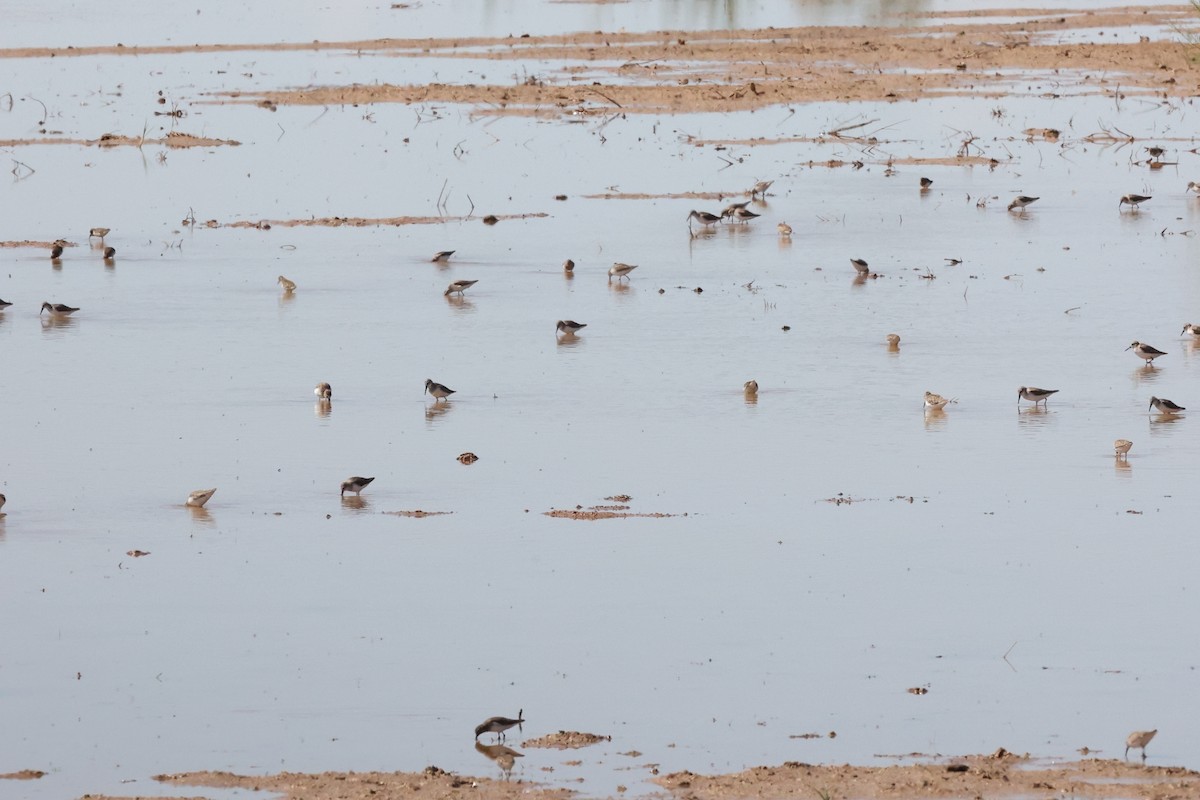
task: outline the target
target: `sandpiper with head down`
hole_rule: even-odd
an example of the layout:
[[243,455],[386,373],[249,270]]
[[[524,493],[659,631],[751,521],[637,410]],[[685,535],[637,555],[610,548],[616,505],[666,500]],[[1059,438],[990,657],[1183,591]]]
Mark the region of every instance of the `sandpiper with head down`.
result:
[[758,382],[755,380],[750,380],[745,382],[744,387],[744,393],[749,396],[757,395],[759,388]]
[[289,293],[294,292],[297,287],[296,283],[282,275],[279,275],[277,280],[284,292]]
[[1132,448],[1133,442],[1126,439],[1120,438],[1115,440],[1114,447],[1115,456],[1119,459],[1127,459],[1128,452]]
[[1181,335],[1189,334],[1190,335],[1200,337],[1200,325],[1188,323],[1183,326],[1181,333]]
[[317,384],[314,390],[314,393],[320,402],[330,402],[332,398],[332,390],[331,385],[327,382],[322,382]]
[[1148,408],[1152,408],[1157,410],[1162,414],[1173,414],[1187,410],[1187,409],[1168,399],[1151,396],[1150,400],[1150,404]]
[[870,270],[868,262],[859,258],[852,258],[850,261],[857,273],[864,276],[869,274]]
[[695,219],[707,228],[721,221],[721,217],[712,213],[703,211],[691,210],[688,216],[689,229],[691,226],[691,220]]
[[51,249],[51,260],[55,261],[59,260],[63,253],[64,249],[62,245],[56,242]]
[[89,236],[89,240],[93,238],[99,238],[102,242],[111,229],[106,227],[94,227],[90,229]]
[[1036,407],[1038,403],[1045,404],[1049,397],[1060,390],[1054,389],[1044,389],[1036,387],[1021,386],[1018,391],[1018,403],[1023,399],[1033,401]]
[[619,262],[615,262],[608,271],[609,281],[613,277],[624,278],[628,278],[629,273],[636,269],[638,265],[631,265]]
[[1131,344],[1126,350],[1132,350],[1137,357],[1145,361],[1146,365],[1150,366],[1155,359],[1166,354],[1165,352],[1151,346],[1135,340]]
[[1146,758],[1145,749],[1148,744],[1156,735],[1157,729],[1146,731],[1136,731],[1129,734],[1126,740],[1126,745],[1124,757],[1128,759],[1128,751],[1132,748],[1142,750],[1142,758],[1144,762]]
[[361,491],[374,481],[376,477],[370,477],[352,476],[343,481],[340,486],[341,496],[345,496],[346,492],[352,492],[357,496],[361,496]]
[[1130,204],[1135,212],[1140,210],[1140,204],[1152,199],[1152,196],[1147,196],[1131,193],[1122,196],[1119,201],[1119,211],[1126,204]]
[[448,396],[457,392],[451,389],[446,386],[428,379],[425,381],[425,391],[435,398],[435,402],[450,397]]
[[777,224],[777,230],[781,237],[782,238],[787,239],[791,237],[793,230],[789,224],[785,222],[781,222]]
[[478,282],[478,280],[471,280],[460,279],[451,282],[445,291],[443,296],[449,296],[454,293],[464,296],[465,290]]
[[949,403],[957,403],[957,398],[946,398],[938,394],[928,391],[924,392],[924,404],[926,408],[938,411],[943,410]]
[[193,491],[189,494],[185,502],[186,506],[197,508],[203,507],[218,489],[214,488]]
[[738,208],[732,212],[731,217],[734,221],[746,223],[761,216],[760,214],[751,211],[747,208]]
[[111,246],[106,246],[103,251],[103,256],[104,260],[111,262],[115,258],[116,252],[116,248]]
[[556,325],[556,332],[561,332],[567,336],[573,336],[588,325],[585,323],[579,323],[572,320],[559,320]]
[[50,315],[54,317],[66,317],[81,309],[77,307],[72,307],[59,303],[44,302],[39,313],[39,317],[42,312],[49,311]]
[[446,263],[456,251],[452,250],[447,251],[439,251],[432,257],[431,262],[436,263]]
[[1015,209],[1019,209],[1023,214],[1026,207],[1041,198],[1037,196],[1031,196],[1019,195],[1011,201],[1007,208],[1008,211],[1012,211]]
[[520,709],[516,719],[498,716],[489,718],[475,728],[475,735],[476,739],[484,733],[493,733],[497,734],[497,740],[505,738],[505,731],[515,726],[522,726],[524,721],[523,716],[523,709]]
[[751,195],[752,199],[761,195],[765,198],[767,191],[773,183],[775,181],[772,180],[768,181],[758,181],[751,189]]

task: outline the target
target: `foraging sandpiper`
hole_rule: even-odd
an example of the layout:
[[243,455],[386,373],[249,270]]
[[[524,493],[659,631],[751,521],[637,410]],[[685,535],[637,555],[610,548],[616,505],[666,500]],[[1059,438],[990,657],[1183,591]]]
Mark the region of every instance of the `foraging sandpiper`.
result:
[[282,275],[278,275],[277,281],[283,289],[283,291],[289,293],[294,292],[297,287],[296,283]]
[[757,395],[759,388],[759,386],[756,380],[750,380],[744,383],[744,393],[748,395]]
[[761,216],[760,214],[751,211],[747,208],[743,207],[735,210],[732,214],[732,216],[736,221],[746,223]]
[[13,305],[13,303],[5,301],[0,298],[0,313],[7,309],[9,306]]
[[582,329],[588,326],[586,323],[579,323],[572,320],[559,320],[556,325],[556,332],[560,331],[569,336],[574,336]]
[[90,229],[89,236],[89,240],[93,238],[99,238],[102,242],[105,237],[110,231],[112,229],[105,227],[94,227]]
[[868,262],[859,258],[852,258],[851,263],[857,273],[864,276],[870,273]]
[[353,476],[343,481],[340,486],[341,496],[344,496],[347,491],[353,492],[356,496],[361,496],[361,491],[372,482],[375,480],[375,477],[369,477]]
[[575,266],[575,262],[571,259],[567,258],[563,263],[564,272],[569,273],[573,273]]
[[891,333],[886,336],[886,340],[889,346],[893,348],[898,348],[901,338],[898,334]]
[[189,494],[185,502],[186,506],[197,508],[203,507],[218,489],[214,488],[193,491]]
[[721,217],[712,213],[703,211],[691,210],[688,216],[689,229],[693,218],[706,227],[713,225],[721,221]]
[[71,307],[64,304],[44,302],[41,307],[41,311],[39,311],[39,317],[43,311],[49,311],[52,316],[67,316],[81,309],[77,307]]
[[104,260],[108,261],[112,261],[115,257],[116,253],[116,248],[111,246],[106,246],[103,252],[103,256]]
[[1146,758],[1146,753],[1145,749],[1148,744],[1156,735],[1157,729],[1146,731],[1136,731],[1129,734],[1126,739],[1125,758],[1127,761],[1129,749],[1134,748],[1135,749],[1140,748],[1142,751],[1142,758],[1144,762]]
[[524,723],[523,714],[523,708],[518,712],[518,718],[514,719],[499,716],[489,718],[475,728],[475,735],[476,739],[484,733],[493,733],[497,734],[497,740],[505,738],[505,731],[515,726],[520,726]]
[[1026,207],[1041,198],[1037,196],[1031,196],[1019,195],[1012,200],[1006,210],[1011,211],[1015,209],[1019,209],[1023,212]]
[[332,392],[331,385],[327,382],[321,382],[316,385],[314,392],[320,402],[329,402],[332,398]]
[[431,262],[436,263],[442,263],[447,262],[456,251],[452,250],[447,251],[439,251],[432,257]]
[[1127,458],[1127,455],[1133,444],[1133,442],[1126,439],[1120,438],[1115,440],[1114,445],[1115,456],[1118,458]]
[[1039,403],[1045,403],[1049,397],[1060,390],[1052,390],[1035,387],[1021,386],[1018,391],[1018,404],[1021,399],[1030,400],[1034,402],[1035,406]]
[[946,398],[938,394],[928,391],[924,392],[924,403],[925,407],[935,410],[943,410],[948,403],[956,403],[958,399],[952,398]]
[[1141,203],[1152,199],[1152,196],[1145,196],[1131,193],[1122,196],[1119,201],[1119,211],[1126,203],[1132,206],[1134,211],[1138,211]]
[[1156,409],[1163,414],[1173,414],[1187,409],[1168,399],[1151,396],[1150,400],[1150,404],[1148,408],[1152,408]]
[[1166,354],[1165,352],[1146,344],[1141,343],[1135,340],[1131,344],[1126,350],[1132,350],[1137,357],[1144,360],[1147,366],[1152,365],[1153,360],[1161,356]]
[[787,222],[780,222],[777,226],[777,230],[782,238],[790,238],[793,232],[792,228]]
[[638,265],[630,265],[619,262],[615,262],[608,271],[609,278],[610,282],[613,275],[619,278],[627,278],[630,272],[637,268]]
[[451,282],[445,291],[443,296],[448,296],[454,293],[464,296],[465,290],[478,282],[478,280],[471,280],[460,279]]
[[1200,325],[1188,323],[1183,326],[1183,328],[1180,335],[1189,334],[1195,336],[1200,336]]
[[750,193],[752,199],[760,195],[765,197],[767,191],[774,181],[758,181],[751,189]]
[[443,385],[435,382],[428,378],[425,383],[425,391],[435,398],[435,402],[439,400],[448,398],[452,394],[457,392]]
[[920,187],[922,190],[926,190],[930,188],[933,184],[933,180],[923,176],[920,180]]
[[64,249],[61,244],[55,243],[52,247],[50,256],[52,260],[57,260],[63,255]]

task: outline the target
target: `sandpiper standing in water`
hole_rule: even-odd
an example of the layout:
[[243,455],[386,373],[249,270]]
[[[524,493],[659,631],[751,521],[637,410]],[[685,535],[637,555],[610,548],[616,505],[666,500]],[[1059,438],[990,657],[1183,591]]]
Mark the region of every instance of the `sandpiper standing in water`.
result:
[[460,279],[451,282],[445,291],[443,296],[448,296],[454,293],[464,296],[465,290],[478,282],[478,280],[471,280]]
[[956,403],[958,399],[952,398],[946,398],[938,394],[928,391],[924,392],[924,401],[925,407],[935,410],[943,410],[945,406],[951,403]]
[[870,271],[868,262],[859,258],[852,258],[850,261],[857,273],[864,276],[868,275]]
[[1168,399],[1163,398],[1159,398],[1152,396],[1150,399],[1150,404],[1148,408],[1153,408],[1157,410],[1162,414],[1174,414],[1187,409]]
[[62,245],[56,242],[52,247],[50,256],[52,261],[56,261],[62,256],[64,249]]
[[1119,201],[1119,211],[1126,204],[1130,204],[1135,212],[1140,210],[1141,203],[1152,199],[1152,196],[1145,196],[1131,193],[1122,196]]
[[1018,403],[1023,399],[1033,401],[1035,406],[1039,403],[1045,404],[1049,397],[1060,390],[1054,389],[1044,389],[1036,387],[1021,386],[1018,391]]
[[636,269],[638,265],[630,265],[619,262],[615,262],[610,268],[608,272],[610,282],[613,276],[620,278],[628,278],[629,273]]
[[77,307],[71,307],[64,304],[44,302],[41,307],[40,316],[42,312],[49,311],[51,316],[62,317],[68,316],[81,309]]
[[341,494],[344,497],[347,491],[353,492],[356,496],[361,496],[361,491],[366,488],[369,484],[375,480],[375,477],[369,477],[353,476],[343,481],[340,486]]
[[431,262],[436,263],[442,263],[447,262],[456,251],[452,250],[447,251],[439,251],[432,257]]
[[203,507],[218,489],[214,488],[193,491],[189,494],[185,502],[186,506],[197,508]]
[[116,248],[111,246],[106,246],[103,252],[103,257],[106,262],[110,262],[114,260],[116,253]]
[[584,323],[579,323],[572,320],[559,320],[556,325],[556,332],[561,332],[568,336],[574,336],[588,324]]
[[781,238],[787,239],[791,237],[793,230],[789,224],[785,222],[781,222],[776,226]]
[[773,183],[775,181],[771,180],[769,181],[758,181],[751,189],[751,198],[753,199],[761,195],[764,199],[767,191]]
[[1127,459],[1128,452],[1132,448],[1133,442],[1126,439],[1115,439],[1114,446],[1115,456],[1119,459],[1123,458]]
[[926,191],[931,187],[933,183],[932,179],[923,176],[920,180],[920,187],[922,191]]
[[1015,209],[1019,209],[1023,214],[1026,207],[1041,198],[1037,196],[1031,196],[1019,195],[1011,201],[1007,208],[1008,211],[1012,211]]
[[453,390],[444,385],[435,382],[428,378],[425,383],[425,391],[435,398],[435,403],[439,400],[448,398],[448,396],[457,392]]
[[1135,340],[1131,344],[1126,350],[1132,350],[1137,357],[1143,359],[1147,366],[1151,366],[1154,359],[1166,354],[1165,352],[1146,344],[1141,343]]
[[1200,325],[1188,323],[1183,326],[1183,328],[1180,335],[1188,334],[1200,337]]
[[505,731],[515,726],[522,726],[523,722],[523,708],[518,712],[518,718],[514,719],[500,716],[489,718],[475,728],[475,735],[476,739],[484,733],[495,733],[498,740],[505,738]]
[[1146,753],[1145,749],[1148,744],[1156,735],[1157,729],[1146,731],[1136,731],[1129,734],[1126,740],[1125,759],[1127,760],[1128,756],[1128,752],[1131,748],[1136,749],[1140,748],[1142,751],[1142,760],[1146,761]]
[[111,229],[106,227],[94,227],[90,229],[89,236],[89,240],[93,238],[99,238],[102,243]]
[[297,287],[296,283],[282,275],[278,275],[277,281],[286,293],[290,293],[295,291]]
[[744,394],[752,396],[757,395],[759,390],[759,386],[756,380],[750,380],[745,382],[744,387]]
[[722,217],[711,213],[703,211],[691,210],[688,216],[689,230],[691,227],[691,220],[694,219],[701,223],[706,228],[720,222]]
[[317,384],[314,390],[314,393],[320,402],[326,403],[331,401],[332,397],[332,392],[331,385],[327,382],[322,382]]

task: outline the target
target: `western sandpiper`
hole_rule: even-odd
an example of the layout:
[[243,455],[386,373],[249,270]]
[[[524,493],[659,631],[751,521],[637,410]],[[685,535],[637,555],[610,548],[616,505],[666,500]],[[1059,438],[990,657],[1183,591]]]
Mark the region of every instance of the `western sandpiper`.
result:
[[1039,199],[1039,196],[1031,196],[1019,195],[1012,200],[1006,209],[1010,211],[1015,209],[1019,209],[1023,212],[1026,207]]
[[782,238],[790,238],[793,232],[793,230],[791,226],[785,222],[780,222],[777,226],[777,230]]
[[946,405],[957,402],[957,398],[946,398],[938,394],[927,391],[924,394],[924,403],[927,408],[938,410],[944,409]]
[[432,257],[431,262],[437,263],[438,262],[447,262],[456,251],[450,250],[452,251],[439,251]]
[[0,494],[0,509],[2,509],[6,502],[6,498],[4,494]]
[[928,189],[933,185],[933,180],[923,176],[920,180],[920,185],[921,189]]
[[752,201],[748,200],[729,204],[721,211],[720,216],[722,218],[727,218],[733,216],[738,211],[747,207]]
[[1153,196],[1145,196],[1131,193],[1122,196],[1119,201],[1119,210],[1126,204],[1130,204],[1135,211],[1139,210],[1140,203],[1150,200]]
[[861,275],[867,275],[870,271],[868,262],[862,259],[856,258],[852,258],[851,263],[855,270]]
[[1148,744],[1156,735],[1157,729],[1146,731],[1136,731],[1129,734],[1126,740],[1125,759],[1128,759],[1128,751],[1132,748],[1136,749],[1139,748],[1142,750],[1142,756],[1143,762],[1146,758],[1146,753],[1145,749]]
[[1189,334],[1195,336],[1200,336],[1200,325],[1199,325],[1189,323],[1184,325],[1180,335]]
[[759,214],[751,211],[747,208],[741,208],[736,210],[732,214],[732,218],[736,221],[745,223],[762,216]]
[[744,392],[748,395],[755,395],[758,393],[759,387],[756,380],[750,380],[744,383]]
[[1162,157],[1165,152],[1164,148],[1156,146],[1149,146],[1145,148],[1151,157],[1151,158],[1156,160]]
[[198,508],[203,507],[218,489],[214,488],[193,491],[188,496],[185,503],[186,506]]
[[81,309],[77,307],[71,307],[64,304],[44,302],[38,315],[45,311],[49,311],[52,316],[68,316]]
[[484,733],[496,733],[498,739],[505,738],[505,731],[515,726],[520,726],[524,723],[523,716],[523,708],[518,712],[518,718],[514,719],[505,717],[492,717],[487,719],[475,728],[475,737],[477,738]]
[[57,243],[52,246],[50,256],[52,260],[58,260],[62,255],[64,250],[62,245]]
[[637,265],[631,265],[618,262],[615,262],[608,271],[609,279],[611,282],[611,277],[615,276],[619,278],[627,278],[630,272],[637,268]]
[[332,397],[332,392],[331,385],[327,382],[321,382],[316,385],[314,392],[319,401],[326,402],[331,401]]
[[435,382],[428,378],[425,383],[425,391],[435,398],[435,401],[447,398],[456,391],[449,388],[444,385]]
[[464,295],[465,290],[478,282],[478,280],[467,280],[460,279],[451,282],[445,291],[443,296],[448,296],[454,293]]
[[901,341],[901,337],[897,334],[891,333],[886,336],[886,340],[889,346],[894,347],[898,347]]
[[106,246],[103,252],[104,259],[110,261],[114,259],[116,254],[116,248],[111,246]]
[[1045,404],[1049,397],[1060,390],[1052,390],[1033,387],[1021,386],[1018,391],[1018,402],[1022,399],[1034,401],[1035,406],[1039,403]]
[[96,238],[103,240],[110,231],[112,229],[105,227],[94,227],[90,229],[89,235],[89,239]]
[[1133,444],[1132,441],[1125,439],[1115,439],[1114,446],[1115,456],[1118,458],[1126,457]]
[[1187,409],[1168,399],[1162,398],[1151,396],[1149,408],[1153,408],[1164,414],[1173,414]]
[[759,181],[752,187],[750,192],[752,199],[760,195],[765,196],[767,191],[774,182],[772,179],[771,181]]
[[560,331],[569,336],[576,334],[588,325],[584,323],[579,323],[572,320],[559,320],[556,325],[556,332]]
[[713,225],[721,221],[721,217],[712,213],[703,211],[691,210],[688,216],[689,227],[693,218],[706,227]]
[[340,486],[341,496],[344,497],[347,491],[353,492],[357,496],[361,496],[361,491],[374,481],[376,477],[369,477],[353,476],[343,481]]
[[564,272],[569,273],[573,273],[575,266],[575,262],[571,259],[567,258],[563,263]]
[[297,287],[296,283],[282,275],[278,275],[277,281],[285,292],[293,292]]
[[1165,352],[1157,349],[1149,345],[1141,343],[1138,341],[1133,341],[1130,346],[1125,350],[1132,350],[1137,357],[1143,359],[1147,365],[1151,365],[1154,359],[1166,354]]

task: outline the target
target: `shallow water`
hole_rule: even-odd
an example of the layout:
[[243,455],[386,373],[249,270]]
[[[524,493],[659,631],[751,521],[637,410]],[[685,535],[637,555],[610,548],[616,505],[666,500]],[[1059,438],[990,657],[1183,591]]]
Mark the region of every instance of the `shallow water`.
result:
[[[7,619],[0,701],[12,721],[0,736],[0,770],[47,769],[47,778],[3,789],[31,799],[103,792],[165,793],[148,776],[178,770],[442,769],[499,775],[473,748],[468,733],[483,717],[525,710],[524,739],[565,728],[613,735],[612,742],[573,754],[529,749],[513,775],[606,794],[622,783],[641,792],[649,763],[704,772],[789,760],[869,763],[878,754],[1014,751],[1069,758],[1082,745],[1118,756],[1129,729],[1158,727],[1150,762],[1196,766],[1197,737],[1181,702],[1199,658],[1182,624],[1197,613],[1188,559],[1198,441],[1189,422],[1146,413],[1150,394],[1197,403],[1200,357],[1179,327],[1197,318],[1200,201],[1188,196],[1194,108],[1097,97],[1041,99],[1026,97],[770,109],[752,114],[620,117],[575,124],[400,107],[279,109],[189,104],[178,129],[241,141],[243,146],[180,150],[32,145],[11,152],[37,172],[4,184],[3,239],[73,239],[57,269],[40,249],[0,249],[0,342],[5,380],[0,596]],[[70,135],[140,131],[154,103],[155,69],[189,99],[233,81],[207,55],[0,62],[10,79],[57,88],[49,104]],[[602,192],[740,192],[763,177],[777,180],[756,221],[690,237],[684,216],[718,201],[587,199]],[[200,221],[434,214],[447,193],[446,214],[476,216],[434,225],[253,230],[180,225],[191,209]],[[808,136],[866,119],[883,144],[695,145],[694,139]],[[634,510],[681,516],[585,522],[547,518],[541,511],[598,504],[624,492]],[[999,167],[883,166],[888,156],[951,157],[966,132]],[[272,55],[272,83],[288,84],[345,56]],[[110,269],[83,238],[92,225],[110,226],[118,257]],[[1117,148],[1079,141],[1110,124],[1147,140]],[[338,501],[337,484],[349,474],[377,475],[359,503]],[[1020,384],[1060,388],[1044,412],[1014,401]],[[1141,148],[1157,135],[1180,166],[1148,171]],[[0,137],[29,135],[28,104],[0,116]],[[1124,349],[1137,338],[1169,352],[1149,371]],[[36,315],[43,299],[83,308],[63,325]],[[127,97],[86,100],[95,67]],[[960,399],[940,416],[921,411],[925,389]],[[1117,197],[1129,191],[1155,195],[1138,213],[1117,212]],[[421,395],[427,376],[459,390],[446,404]],[[190,489],[219,487],[205,512],[181,506]],[[334,384],[333,408],[322,416],[310,392],[318,380]],[[549,217],[484,226],[482,213],[550,213]],[[848,258],[864,257],[883,277],[856,285]],[[1061,127],[1063,143],[1026,142],[1024,128]],[[589,323],[574,342],[555,339],[558,318]],[[1024,215],[1003,210],[1017,192],[1042,196]],[[461,301],[441,295],[455,278],[480,279]],[[605,280],[613,260],[640,265],[627,282]],[[1111,456],[1115,437],[1134,440],[1127,464]],[[831,159],[867,161],[863,169],[814,167]],[[454,512],[420,519],[385,513],[413,509]],[[281,273],[300,284],[290,299],[274,283]],[[446,267],[428,262],[439,249],[458,251]],[[796,228],[790,244],[774,232],[783,219]],[[740,389],[752,377],[762,386],[754,403]],[[388,70],[394,60],[373,58],[361,70]]]

